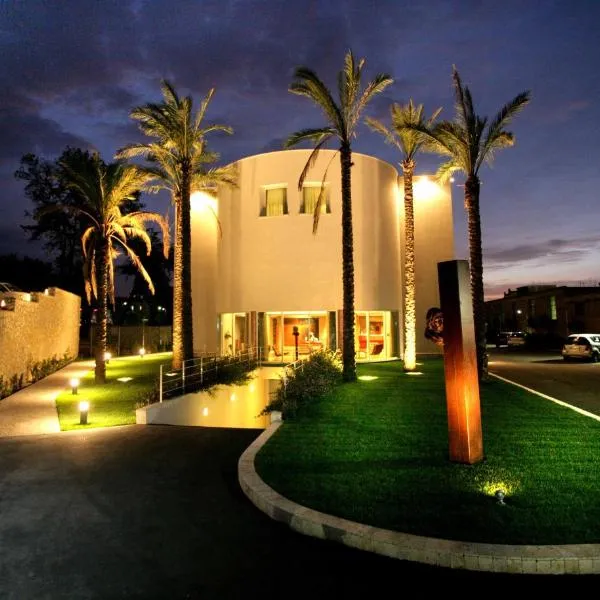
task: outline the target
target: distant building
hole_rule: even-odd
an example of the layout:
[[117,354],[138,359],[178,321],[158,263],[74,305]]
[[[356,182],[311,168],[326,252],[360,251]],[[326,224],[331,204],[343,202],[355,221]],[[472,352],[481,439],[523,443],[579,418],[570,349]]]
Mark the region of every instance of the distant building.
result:
[[492,334],[499,331],[523,331],[529,333],[552,334],[564,337],[572,333],[591,332],[600,332],[600,286],[588,287],[578,287],[547,285],[532,285],[506,291],[503,298],[492,300],[485,303],[487,328],[488,332]]

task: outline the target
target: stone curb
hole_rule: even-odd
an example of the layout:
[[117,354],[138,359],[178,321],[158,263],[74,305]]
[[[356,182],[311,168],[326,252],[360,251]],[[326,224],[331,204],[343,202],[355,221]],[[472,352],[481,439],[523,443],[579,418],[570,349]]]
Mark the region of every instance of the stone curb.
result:
[[508,545],[473,543],[424,537],[381,529],[325,514],[297,504],[276,492],[259,477],[254,468],[255,455],[281,425],[280,421],[270,425],[243,453],[238,462],[238,480],[243,491],[254,505],[274,520],[284,523],[297,532],[326,540],[331,540],[348,546],[394,558],[449,568],[519,574],[600,574],[600,544],[544,545]]

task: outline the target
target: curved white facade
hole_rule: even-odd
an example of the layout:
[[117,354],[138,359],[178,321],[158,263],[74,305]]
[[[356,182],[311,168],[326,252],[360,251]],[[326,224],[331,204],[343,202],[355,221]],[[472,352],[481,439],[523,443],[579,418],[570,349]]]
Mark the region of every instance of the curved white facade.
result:
[[[290,342],[288,330],[283,340],[283,327],[302,318],[313,320],[322,344],[340,346],[336,335],[342,306],[341,191],[340,161],[333,150],[323,150],[304,184],[317,190],[298,190],[298,179],[311,150],[291,150],[251,156],[238,161],[239,185],[236,189],[220,189],[217,201],[195,199],[192,203],[192,251],[194,338],[196,351],[240,348],[240,344],[280,345],[282,351]],[[357,347],[361,330],[370,322],[370,347],[381,337],[386,349],[379,357],[397,356],[401,331],[403,248],[403,207],[402,180],[393,166],[376,158],[354,153],[352,172],[352,193],[356,312],[371,316],[369,321],[357,322]],[[417,316],[439,303],[437,289],[437,262],[453,259],[452,210],[449,188],[440,188],[434,184],[423,185],[417,176],[415,185]],[[316,195],[326,170],[327,213],[321,214],[317,234],[312,233],[311,195]],[[434,351],[435,347],[423,338],[419,343],[419,351]],[[275,319],[277,314],[283,315],[279,332]],[[218,213],[221,234],[212,212]]]

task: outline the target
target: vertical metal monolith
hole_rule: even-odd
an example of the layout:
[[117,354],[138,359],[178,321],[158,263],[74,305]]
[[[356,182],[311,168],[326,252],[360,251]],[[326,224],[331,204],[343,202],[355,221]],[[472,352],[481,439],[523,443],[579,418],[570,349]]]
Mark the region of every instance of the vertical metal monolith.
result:
[[473,464],[483,460],[483,446],[478,373],[473,313],[470,289],[469,266],[467,260],[455,260],[438,263],[438,275],[441,307],[443,319],[444,364],[449,436],[449,459],[454,462]]

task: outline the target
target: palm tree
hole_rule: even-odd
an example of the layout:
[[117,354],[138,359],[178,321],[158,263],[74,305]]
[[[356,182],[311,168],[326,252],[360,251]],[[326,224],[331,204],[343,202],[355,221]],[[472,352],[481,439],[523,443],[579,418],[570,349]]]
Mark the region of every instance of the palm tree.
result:
[[139,122],[140,131],[156,141],[145,144],[130,144],[117,153],[118,158],[144,157],[151,163],[143,169],[149,174],[154,176],[159,182],[155,188],[169,189],[176,213],[173,282],[173,369],[180,369],[184,360],[193,358],[193,324],[192,320],[190,198],[192,192],[222,183],[235,184],[235,172],[232,166],[209,169],[204,165],[214,162],[218,158],[218,154],[207,152],[205,136],[212,131],[234,132],[229,126],[213,124],[202,126],[207,108],[214,93],[214,88],[209,91],[196,114],[192,116],[192,97],[180,98],[171,84],[163,80],[161,86],[164,101],[159,104],[152,103],[134,108],[130,113],[131,118]]
[[383,135],[386,141],[399,149],[402,155],[401,166],[403,171],[404,195],[405,243],[404,310],[404,371],[414,371],[416,367],[416,322],[415,299],[415,265],[414,232],[413,179],[415,164],[415,157],[426,142],[427,138],[413,129],[408,129],[407,126],[414,126],[430,128],[441,111],[437,109],[429,119],[423,120],[423,105],[415,106],[411,98],[406,106],[395,103],[391,106],[391,116],[392,128],[389,129],[379,121],[373,118],[367,117],[366,123],[375,131]]
[[514,135],[505,129],[513,117],[523,109],[530,99],[530,92],[526,91],[517,95],[500,110],[492,121],[488,122],[488,118],[479,116],[474,109],[472,97],[469,88],[463,85],[457,70],[453,68],[456,113],[452,121],[442,121],[430,128],[423,126],[411,126],[415,131],[425,134],[428,138],[428,148],[448,159],[438,169],[436,176],[439,181],[446,182],[456,171],[462,171],[466,177],[464,188],[465,208],[467,213],[468,227],[471,289],[474,317],[478,372],[480,380],[487,380],[487,360],[484,303],[482,244],[479,199],[481,182],[479,176],[480,169],[484,163],[491,163],[497,150],[514,145],[515,140]]
[[155,289],[152,282],[135,251],[128,245],[128,240],[137,238],[143,241],[149,255],[151,248],[151,241],[145,227],[146,222],[153,222],[159,225],[162,231],[164,252],[168,254],[169,242],[169,228],[166,219],[157,213],[138,211],[123,214],[123,208],[148,180],[148,175],[133,166],[120,163],[105,164],[95,152],[90,155],[73,156],[61,163],[68,185],[78,192],[81,199],[81,206],[69,206],[64,209],[89,219],[89,225],[82,234],[81,241],[84,259],[84,278],[86,295],[89,304],[92,296],[97,299],[98,311],[96,322],[95,373],[96,383],[105,383],[105,354],[107,345],[108,301],[114,306],[114,260],[122,249],[146,281],[153,294]]
[[[300,191],[310,168],[314,165],[320,149],[329,141],[337,138],[339,145],[341,172],[342,205],[343,327],[343,376],[345,381],[355,381],[356,374],[354,328],[354,276],[351,183],[352,154],[351,141],[356,135],[356,129],[365,108],[371,99],[393,82],[392,78],[386,74],[379,74],[361,90],[361,75],[365,60],[361,58],[357,63],[350,49],[346,54],[344,67],[338,76],[339,105],[334,100],[331,93],[315,72],[305,67],[298,67],[295,72],[296,81],[290,85],[289,91],[295,94],[307,97],[315,103],[323,112],[328,124],[318,128],[300,130],[290,135],[285,145],[289,148],[303,141],[311,141],[315,146],[299,178],[298,187]],[[326,170],[314,213],[313,232],[316,232],[324,195]]]

